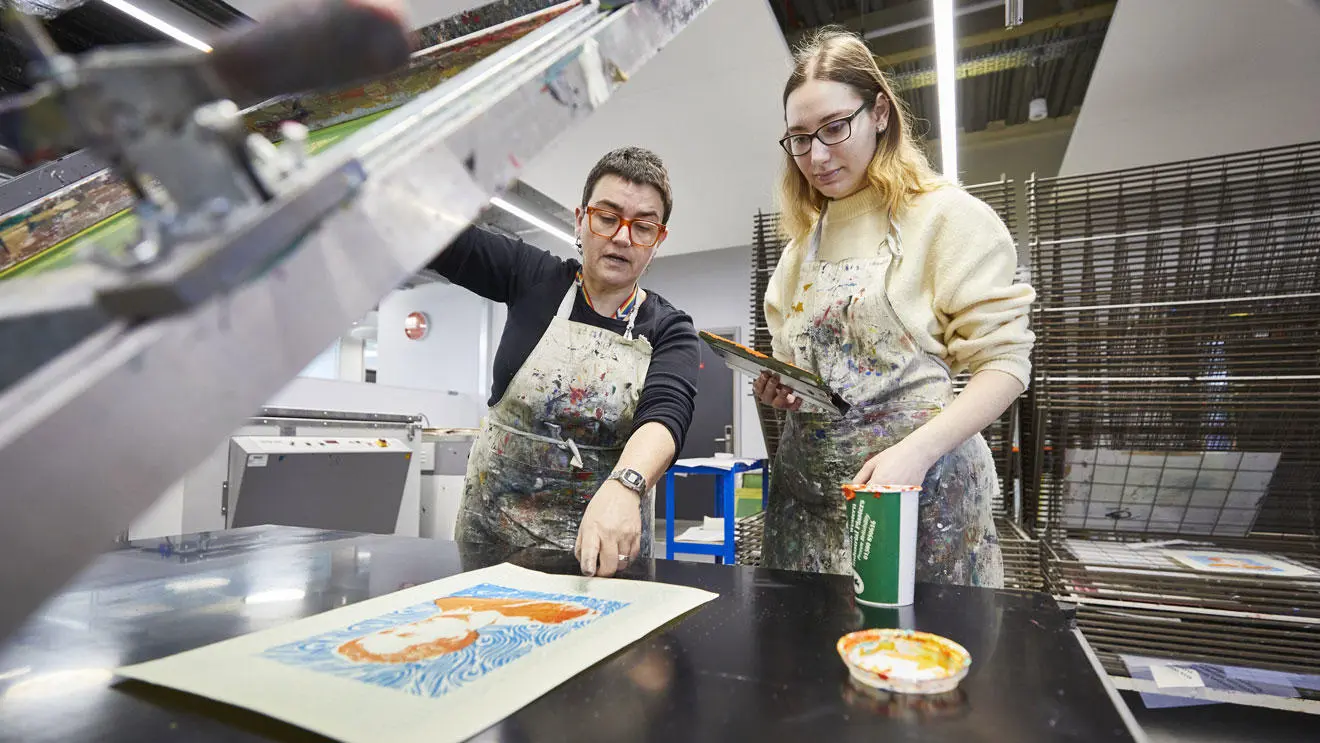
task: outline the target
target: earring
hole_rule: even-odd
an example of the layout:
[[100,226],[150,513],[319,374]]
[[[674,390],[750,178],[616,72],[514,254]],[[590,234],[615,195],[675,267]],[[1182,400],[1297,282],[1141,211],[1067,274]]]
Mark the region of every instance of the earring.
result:
[[584,251],[583,244],[580,237],[579,237],[576,242],[575,246],[579,256],[584,256]]

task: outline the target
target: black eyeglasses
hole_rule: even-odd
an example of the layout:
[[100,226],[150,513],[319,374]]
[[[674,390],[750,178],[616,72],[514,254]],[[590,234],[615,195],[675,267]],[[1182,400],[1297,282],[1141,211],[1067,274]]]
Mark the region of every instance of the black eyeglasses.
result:
[[818,139],[827,146],[837,145],[851,138],[851,123],[853,119],[872,104],[863,103],[860,107],[849,116],[831,121],[823,125],[811,134],[791,134],[779,140],[779,144],[789,155],[795,157],[810,153],[813,139]]

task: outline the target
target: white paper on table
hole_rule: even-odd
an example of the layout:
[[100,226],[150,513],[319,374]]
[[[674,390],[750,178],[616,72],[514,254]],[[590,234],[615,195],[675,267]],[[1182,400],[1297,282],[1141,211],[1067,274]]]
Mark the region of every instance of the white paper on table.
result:
[[[504,564],[417,586],[277,627],[157,660],[118,669],[121,676],[173,688],[246,708],[347,743],[382,741],[441,743],[466,739],[495,724],[583,670],[675,618],[717,597],[704,590],[652,582],[551,575]],[[410,662],[397,662],[407,652],[428,657]]]
[[[1200,686],[1213,690],[1285,698],[1297,698],[1302,695],[1298,689],[1320,691],[1320,675],[1297,674],[1253,668],[1119,654],[1133,679],[1154,681],[1162,693],[1140,692],[1144,703],[1151,708],[1204,705],[1218,703],[1211,700],[1187,697],[1188,690],[1198,688],[1179,685],[1187,683],[1181,674],[1185,672],[1194,672]],[[1164,667],[1177,669],[1177,677],[1155,669]]]
[[1204,688],[1205,684],[1197,670],[1179,666],[1155,665],[1150,667],[1153,679],[1157,686],[1161,688]]
[[1196,550],[1164,550],[1164,554],[1180,563],[1201,572],[1242,575],[1289,577],[1306,577],[1315,575],[1315,571],[1298,564],[1261,553],[1225,551],[1198,549]]
[[703,525],[691,527],[675,538],[675,541],[707,543],[721,543],[725,542],[724,527],[724,518],[703,517]]
[[675,465],[689,467],[704,467],[722,469],[730,472],[737,465],[748,466],[759,465],[759,460],[751,459],[742,459],[718,457],[710,458],[693,458],[676,460]]

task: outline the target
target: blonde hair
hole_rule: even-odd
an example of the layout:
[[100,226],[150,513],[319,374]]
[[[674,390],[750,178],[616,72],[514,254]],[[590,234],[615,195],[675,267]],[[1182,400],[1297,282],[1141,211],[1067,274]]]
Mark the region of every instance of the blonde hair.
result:
[[[785,86],[784,95],[785,109],[789,95],[810,80],[829,80],[849,86],[865,101],[874,101],[881,93],[889,103],[889,120],[867,172],[867,181],[891,212],[898,214],[919,194],[935,190],[947,182],[932,169],[914,136],[911,117],[901,99],[894,95],[891,87],[865,43],[855,34],[835,26],[821,28],[806,39],[794,53],[794,69]],[[778,191],[781,229],[790,240],[800,241],[806,238],[828,199],[808,183],[792,157],[786,154]]]

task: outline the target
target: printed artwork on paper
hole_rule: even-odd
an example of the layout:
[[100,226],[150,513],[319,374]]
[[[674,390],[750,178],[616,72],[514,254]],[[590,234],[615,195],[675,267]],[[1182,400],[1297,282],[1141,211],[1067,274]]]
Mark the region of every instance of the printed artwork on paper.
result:
[[1166,554],[1186,566],[1204,572],[1227,573],[1243,575],[1275,576],[1284,577],[1305,577],[1314,575],[1314,572],[1300,565],[1259,553],[1205,551],[1167,550]]
[[259,656],[287,665],[432,698],[443,696],[627,606],[627,602],[606,600],[577,595],[542,593],[483,583],[436,599],[368,619],[340,629],[267,649]]

